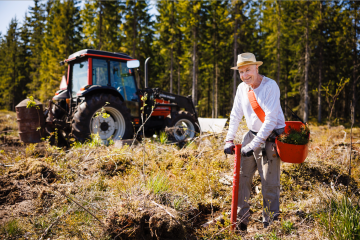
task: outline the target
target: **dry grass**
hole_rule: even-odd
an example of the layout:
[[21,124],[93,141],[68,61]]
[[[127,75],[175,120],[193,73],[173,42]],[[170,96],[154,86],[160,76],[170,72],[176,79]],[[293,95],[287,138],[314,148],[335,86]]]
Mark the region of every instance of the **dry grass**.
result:
[[[353,164],[353,178],[348,177],[349,157],[349,130],[339,127],[329,129],[322,127],[310,126],[312,139],[308,158],[303,165],[282,164],[281,187],[281,221],[275,222],[267,229],[263,229],[261,222],[262,202],[261,192],[257,194],[254,187],[260,187],[259,175],[255,175],[251,203],[252,218],[247,233],[230,233],[229,228],[229,219],[225,213],[231,210],[231,186],[222,183],[218,180],[232,174],[233,157],[226,157],[223,152],[225,133],[213,136],[203,136],[180,147],[174,144],[163,144],[159,141],[147,139],[140,145],[118,149],[113,146],[104,146],[96,147],[90,144],[77,145],[69,150],[54,148],[45,143],[23,146],[5,146],[1,148],[0,161],[13,167],[1,167],[1,178],[7,178],[11,175],[22,176],[20,180],[35,190],[29,203],[37,210],[26,214],[17,213],[13,216],[0,219],[1,227],[0,236],[10,239],[14,236],[5,229],[15,229],[16,234],[30,238],[79,239],[143,239],[166,239],[166,236],[184,236],[188,239],[291,239],[299,238],[324,239],[327,230],[321,226],[318,214],[325,209],[322,192],[329,188],[344,196],[348,183],[352,192],[359,188],[359,172],[360,129],[354,129]],[[44,168],[53,173],[54,182],[43,182],[44,175],[38,176],[38,183],[29,181]],[[220,223],[203,229],[202,224],[222,214],[224,218]],[[245,126],[240,127],[237,142],[246,130]],[[5,203],[0,203],[0,210],[11,205]],[[21,200],[11,206],[15,208],[22,204]],[[31,160],[35,167],[29,168]],[[6,193],[1,193],[6,198]]]

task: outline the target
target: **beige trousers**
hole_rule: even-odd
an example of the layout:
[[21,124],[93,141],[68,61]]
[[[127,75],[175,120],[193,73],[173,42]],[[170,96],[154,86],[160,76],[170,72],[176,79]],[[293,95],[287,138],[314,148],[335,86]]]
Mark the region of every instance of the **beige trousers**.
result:
[[[260,149],[254,152],[253,156],[247,157],[241,156],[240,177],[238,200],[238,219],[241,219],[244,224],[248,224],[250,215],[249,210],[250,206],[248,202],[250,198],[252,179],[256,170],[258,170],[261,178],[263,201],[263,222],[269,222],[271,218],[276,217],[279,213],[280,182],[280,159],[276,154],[275,150],[276,146],[275,143],[270,142],[266,142],[265,148],[266,150],[266,156],[262,157],[262,150]],[[244,147],[254,139],[255,135],[249,131],[243,138],[242,145]],[[283,129],[277,130],[278,134],[282,133]]]

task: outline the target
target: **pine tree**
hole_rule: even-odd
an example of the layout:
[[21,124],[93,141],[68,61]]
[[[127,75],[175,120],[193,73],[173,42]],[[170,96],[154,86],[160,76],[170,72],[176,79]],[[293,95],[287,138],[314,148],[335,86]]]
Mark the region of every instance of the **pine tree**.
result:
[[67,58],[71,54],[82,49],[81,40],[81,34],[82,28],[79,9],[77,1],[66,0],[66,1],[55,0],[48,2],[47,8],[48,10],[48,15],[46,21],[45,36],[43,46],[43,51],[41,55],[40,77],[41,83],[41,87],[36,95],[43,101],[47,100],[54,95],[54,89],[58,89],[60,83],[61,77],[65,72],[66,68],[59,65],[59,62]]
[[193,102],[197,109],[198,101],[198,91],[199,69],[199,61],[200,57],[199,54],[201,50],[199,45],[200,39],[207,37],[203,35],[207,16],[206,13],[207,7],[206,2],[202,1],[179,1],[180,20],[181,30],[183,34],[184,38],[183,43],[184,54],[182,58],[183,66],[187,71],[183,73],[190,77],[191,81],[192,82],[186,81],[184,85],[185,89],[191,89],[191,93]]
[[318,93],[318,123],[321,123],[322,117],[322,112],[321,114],[322,109],[321,92],[322,87],[323,71],[323,46],[324,42],[323,31],[323,11],[324,5],[323,1],[320,1],[319,7],[320,6],[319,22],[318,27],[319,31],[318,36],[319,36],[318,40],[319,52],[319,74]]
[[[358,72],[358,28],[360,16],[359,15],[360,4],[356,1],[352,1],[352,13],[354,21],[352,29],[352,33],[353,37],[352,39],[353,51],[353,59],[352,80],[352,100],[351,98],[352,106],[352,110],[354,114],[356,113],[356,109],[357,101],[358,98],[356,92],[357,94],[357,86],[358,78],[359,78],[357,74]],[[356,119],[354,115],[352,122],[354,125]]]
[[42,49],[43,43],[45,22],[44,9],[44,4],[40,4],[38,0],[34,0],[34,7],[29,7],[29,17],[27,25],[30,31],[29,50],[31,51],[31,55],[29,57],[29,62],[31,69],[30,77],[31,81],[27,86],[29,89],[29,95],[34,95],[39,89],[41,85],[40,76],[40,70]]
[[[173,91],[174,73],[174,66],[178,64],[178,58],[176,49],[176,43],[178,39],[177,33],[179,33],[178,22],[178,16],[175,9],[177,8],[177,2],[173,1],[165,0],[161,0],[163,1],[158,1],[156,6],[160,16],[157,17],[157,22],[154,26],[155,30],[155,35],[159,36],[154,42],[154,50],[158,52],[159,58],[155,56],[155,63],[158,67],[156,68],[158,72],[157,79],[161,81],[159,85],[165,90],[169,90],[172,94]],[[155,49],[159,49],[157,51]]]
[[[126,53],[139,60],[142,64],[147,57],[151,57],[152,53],[151,48],[153,37],[153,28],[152,30],[153,23],[150,16],[148,12],[149,8],[149,1],[131,0],[127,0],[121,7],[121,13],[125,18],[120,27],[122,35],[122,42],[120,50],[125,53]],[[140,86],[140,75],[139,77],[136,72],[137,85]]]
[[[211,1],[209,8],[209,18],[207,30],[208,32],[208,43],[206,51],[209,53],[207,58],[204,59],[206,63],[209,63],[209,70],[203,74],[209,73],[209,85],[207,89],[208,95],[208,111],[208,115],[217,118],[219,115],[219,86],[219,80],[225,77],[223,74],[219,74],[225,69],[229,69],[229,65],[231,64],[232,56],[228,53],[231,52],[231,45],[229,39],[231,39],[232,32],[231,30],[231,21],[229,21],[229,8],[226,6],[230,3],[227,1]],[[212,93],[212,98],[210,101],[210,93]],[[211,102],[211,111],[209,108]],[[235,72],[235,78],[236,76],[236,70]]]
[[87,48],[92,48],[100,50],[110,51],[115,52],[119,51],[120,47],[120,35],[119,30],[121,22],[120,7],[120,3],[117,1],[113,1],[87,0],[85,3],[84,8],[81,12],[81,17],[83,22],[84,28],[84,42]]
[[0,102],[1,106],[13,111],[15,110],[15,106],[18,100],[17,98],[17,91],[21,82],[21,76],[19,76],[20,64],[21,64],[19,52],[20,39],[19,35],[20,33],[17,19],[15,18],[10,21],[8,30],[2,42],[2,62],[0,72],[1,73],[0,80],[0,93],[1,97]]
[[27,96],[28,96],[28,91],[29,91],[28,87],[30,84],[32,80],[31,79],[31,73],[32,69],[31,67],[30,60],[32,55],[30,46],[31,32],[29,28],[29,19],[25,14],[25,19],[20,31],[19,38],[20,36],[19,51],[19,84],[15,94],[15,98],[17,103],[19,102]]

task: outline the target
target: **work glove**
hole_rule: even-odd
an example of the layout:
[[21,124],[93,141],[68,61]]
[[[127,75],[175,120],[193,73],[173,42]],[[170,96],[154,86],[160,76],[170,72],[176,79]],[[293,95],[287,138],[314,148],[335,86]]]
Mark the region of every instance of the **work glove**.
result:
[[232,140],[230,141],[226,141],[226,143],[224,147],[224,153],[227,154],[232,154],[230,155],[234,154],[234,148],[235,146]]
[[247,157],[248,157],[252,156],[254,151],[252,150],[250,146],[246,145],[248,146],[243,147],[241,150],[241,152],[242,156]]

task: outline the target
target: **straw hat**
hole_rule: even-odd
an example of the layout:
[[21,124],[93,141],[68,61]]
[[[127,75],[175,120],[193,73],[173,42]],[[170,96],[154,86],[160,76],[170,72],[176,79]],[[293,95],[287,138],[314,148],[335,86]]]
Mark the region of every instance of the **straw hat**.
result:
[[259,66],[263,64],[263,62],[261,61],[256,61],[255,55],[252,53],[243,53],[238,55],[237,66],[231,68],[231,69],[238,70],[238,68],[243,66],[250,65],[259,65]]

